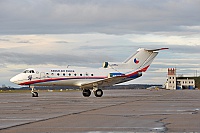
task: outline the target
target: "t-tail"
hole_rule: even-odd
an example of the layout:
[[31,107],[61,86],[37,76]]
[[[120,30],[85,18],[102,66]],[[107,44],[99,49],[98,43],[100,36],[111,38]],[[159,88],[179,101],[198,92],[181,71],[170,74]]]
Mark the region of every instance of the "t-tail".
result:
[[103,67],[106,68],[112,68],[117,70],[120,69],[128,69],[137,70],[141,70],[141,72],[145,72],[148,68],[154,59],[157,55],[159,50],[164,50],[169,48],[152,49],[150,50],[142,48],[139,48],[136,53],[132,55],[123,62],[121,63],[104,62],[104,63]]

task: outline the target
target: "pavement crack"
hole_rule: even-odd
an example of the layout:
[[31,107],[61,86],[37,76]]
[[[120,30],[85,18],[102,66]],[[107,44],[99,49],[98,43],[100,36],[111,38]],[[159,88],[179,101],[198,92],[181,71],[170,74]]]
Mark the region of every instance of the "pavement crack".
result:
[[168,118],[165,118],[167,117],[160,119],[154,122],[160,123],[162,126],[163,127],[159,129],[163,129],[160,131],[164,132],[168,131],[168,128],[167,128],[165,123],[162,121]]

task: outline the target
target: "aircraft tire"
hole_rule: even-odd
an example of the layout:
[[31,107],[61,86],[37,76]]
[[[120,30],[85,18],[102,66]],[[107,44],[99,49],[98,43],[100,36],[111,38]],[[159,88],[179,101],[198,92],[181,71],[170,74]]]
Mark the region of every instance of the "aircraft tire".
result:
[[38,92],[33,92],[32,95],[32,97],[38,97]]
[[98,90],[94,91],[94,95],[97,97],[102,97],[103,93],[104,92],[100,89],[96,89]]
[[83,89],[83,92],[82,93],[84,97],[89,97],[91,95],[91,91],[88,89]]

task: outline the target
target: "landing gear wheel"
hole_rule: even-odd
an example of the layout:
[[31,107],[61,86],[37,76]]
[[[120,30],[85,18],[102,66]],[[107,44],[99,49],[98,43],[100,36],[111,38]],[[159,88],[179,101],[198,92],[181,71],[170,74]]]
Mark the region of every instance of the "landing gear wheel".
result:
[[101,97],[103,95],[103,91],[100,89],[96,89],[98,90],[94,91],[94,95],[97,97]]
[[32,97],[38,97],[38,92],[32,92]]
[[83,89],[83,92],[82,93],[84,97],[89,97],[91,95],[91,91],[88,89]]

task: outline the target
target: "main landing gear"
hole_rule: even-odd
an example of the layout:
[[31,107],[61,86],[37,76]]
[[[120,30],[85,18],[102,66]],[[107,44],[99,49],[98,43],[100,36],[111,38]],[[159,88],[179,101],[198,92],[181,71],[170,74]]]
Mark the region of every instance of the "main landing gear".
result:
[[91,91],[88,89],[83,89],[83,92],[82,93],[84,97],[89,97],[91,95]]
[[32,97],[38,97],[39,96],[38,92],[35,91],[34,86],[30,86],[30,87],[32,90],[31,89]]
[[[103,91],[102,90],[97,88],[98,89],[93,89],[94,95],[97,97],[102,97],[103,93]],[[90,89],[83,89],[83,92],[82,93],[84,97],[88,97],[92,94],[91,93]]]
[[97,97],[101,97],[103,95],[103,91],[100,89],[96,89],[98,90],[94,91],[94,95]]

